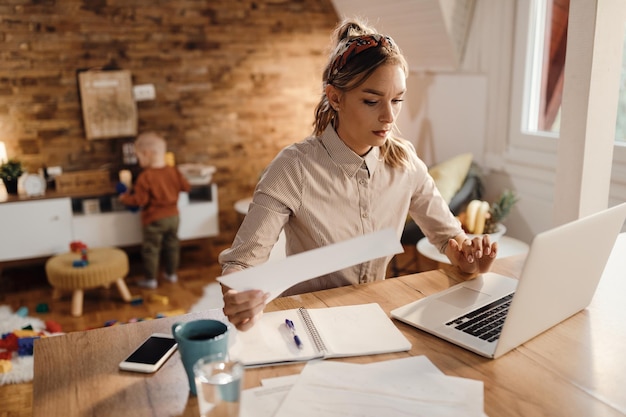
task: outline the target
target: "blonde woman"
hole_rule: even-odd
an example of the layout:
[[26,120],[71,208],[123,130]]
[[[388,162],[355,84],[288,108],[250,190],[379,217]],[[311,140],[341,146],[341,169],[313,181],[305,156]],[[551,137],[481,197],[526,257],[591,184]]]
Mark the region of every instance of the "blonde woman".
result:
[[[282,150],[266,169],[257,186],[248,212],[230,248],[221,253],[219,259],[225,274],[265,262],[281,231],[285,231],[287,255],[299,253],[386,228],[392,227],[400,237],[408,213],[412,217],[432,243],[445,253],[452,263],[469,276],[489,270],[497,252],[497,243],[490,243],[488,236],[470,240],[438,191],[424,164],[418,157],[411,143],[396,136],[395,125],[406,92],[407,64],[394,40],[355,20],[341,22],[334,32],[335,45],[323,74],[323,93],[315,112],[314,132],[311,136]],[[283,296],[347,285],[383,280],[390,257],[373,260],[298,284],[286,291]],[[224,313],[239,330],[247,330],[261,316],[267,297],[260,291],[237,292],[224,287]]]

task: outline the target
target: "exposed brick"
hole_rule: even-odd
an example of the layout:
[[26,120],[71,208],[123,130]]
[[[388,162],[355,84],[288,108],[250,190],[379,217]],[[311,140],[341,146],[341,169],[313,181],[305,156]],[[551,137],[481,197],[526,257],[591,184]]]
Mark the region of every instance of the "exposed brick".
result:
[[313,112],[321,90],[321,76],[331,31],[338,19],[330,0],[175,0],[147,2],[143,0],[11,0],[0,5],[0,122],[10,123],[11,128],[2,133],[10,155],[21,158],[32,173],[42,166],[60,165],[67,171],[98,168],[107,164],[114,172],[121,168],[121,145],[133,138],[88,141],[85,137],[76,76],[77,70],[111,65],[132,71],[134,84],[155,84],[156,100],[137,103],[139,129],[163,131],[178,163],[190,162],[212,164],[219,169],[213,177],[219,188],[221,234],[215,240],[228,245],[241,220],[232,208],[235,201],[250,195],[262,170],[283,146],[302,139],[311,132]]

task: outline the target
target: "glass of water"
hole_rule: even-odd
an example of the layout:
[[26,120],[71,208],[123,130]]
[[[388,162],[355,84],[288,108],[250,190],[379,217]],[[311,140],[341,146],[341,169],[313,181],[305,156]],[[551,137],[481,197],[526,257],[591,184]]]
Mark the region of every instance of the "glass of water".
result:
[[239,417],[241,393],[243,381],[244,369],[243,365],[239,362],[234,360],[229,360],[227,356],[219,354],[204,357],[198,360],[194,366],[194,372],[200,417]]

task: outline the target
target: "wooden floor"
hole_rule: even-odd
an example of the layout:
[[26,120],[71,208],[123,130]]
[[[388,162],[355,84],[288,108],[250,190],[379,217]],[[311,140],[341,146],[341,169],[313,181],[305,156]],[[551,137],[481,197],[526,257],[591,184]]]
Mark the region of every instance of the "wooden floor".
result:
[[[70,310],[71,299],[69,294],[60,300],[53,300],[51,288],[46,280],[43,261],[32,265],[14,266],[0,270],[0,305],[9,305],[14,311],[21,307],[27,307],[29,316],[57,322],[65,333],[102,327],[109,321],[115,320],[119,323],[126,323],[134,319],[154,318],[160,313],[178,314],[187,312],[198,300],[202,296],[204,287],[215,280],[221,270],[216,260],[219,251],[207,244],[185,246],[181,251],[181,267],[179,273],[179,282],[175,284],[160,282],[157,290],[143,290],[133,283],[142,278],[139,252],[135,250],[128,251],[131,267],[126,281],[132,295],[142,296],[144,302],[139,305],[131,305],[122,301],[115,286],[108,289],[86,291],[82,318],[71,317]],[[0,417],[30,417],[32,413],[32,383],[0,385]],[[397,266],[409,268],[402,270],[401,274],[416,272],[415,253],[409,248],[408,252],[397,257]],[[169,301],[167,305],[149,301],[150,294],[166,295]],[[36,313],[36,309],[38,304],[47,304],[50,312],[43,314]],[[390,269],[388,276],[394,276]]]

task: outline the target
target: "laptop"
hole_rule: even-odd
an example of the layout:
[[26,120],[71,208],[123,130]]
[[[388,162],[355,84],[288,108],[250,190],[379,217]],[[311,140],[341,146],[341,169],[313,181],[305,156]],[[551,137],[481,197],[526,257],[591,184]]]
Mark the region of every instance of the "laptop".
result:
[[472,280],[455,285],[443,291],[405,305],[391,311],[391,317],[446,340],[485,357],[496,358],[506,353],[587,307],[590,303],[617,238],[626,220],[626,202],[616,206],[538,234],[533,239],[519,280],[491,272],[485,273]]

